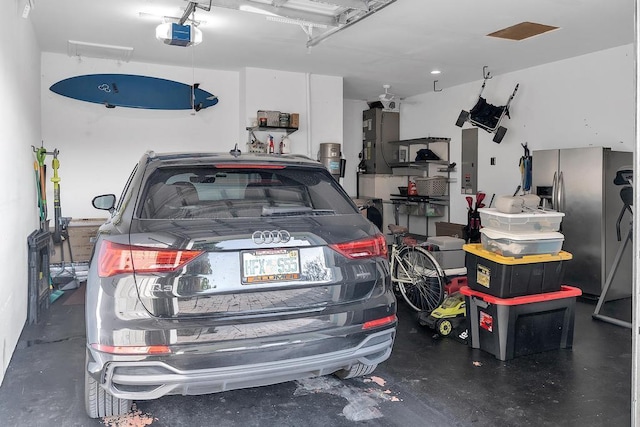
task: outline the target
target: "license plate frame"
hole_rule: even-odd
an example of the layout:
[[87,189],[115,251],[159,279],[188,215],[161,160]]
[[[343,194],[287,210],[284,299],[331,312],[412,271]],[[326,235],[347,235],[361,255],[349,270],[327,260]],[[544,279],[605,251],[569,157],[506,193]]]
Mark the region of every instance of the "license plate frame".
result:
[[299,248],[281,248],[279,249],[266,249],[241,251],[240,255],[241,275],[241,283],[244,285],[254,285],[258,284],[294,281],[300,280],[301,276],[300,259]]

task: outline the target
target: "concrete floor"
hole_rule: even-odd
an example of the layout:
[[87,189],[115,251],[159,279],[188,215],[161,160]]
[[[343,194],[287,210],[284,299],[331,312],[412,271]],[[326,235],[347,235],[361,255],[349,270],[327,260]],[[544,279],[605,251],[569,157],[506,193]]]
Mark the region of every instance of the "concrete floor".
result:
[[[431,331],[419,325],[414,314],[401,301],[399,305],[399,329],[392,357],[370,377],[341,381],[331,376],[292,382],[271,386],[195,397],[171,396],[152,401],[140,401],[129,415],[112,419],[93,420],[86,417],[83,404],[84,322],[83,288],[66,292],[44,313],[38,324],[26,326],[0,389],[0,425],[5,426],[152,426],[350,426],[355,425],[378,426],[630,426],[631,400],[631,333],[629,329],[591,320],[594,303],[577,299],[574,344],[572,350],[560,349],[516,358],[505,362],[484,351],[473,349],[451,338],[435,339]],[[606,309],[620,310],[628,320],[630,313],[630,301],[605,304]]]

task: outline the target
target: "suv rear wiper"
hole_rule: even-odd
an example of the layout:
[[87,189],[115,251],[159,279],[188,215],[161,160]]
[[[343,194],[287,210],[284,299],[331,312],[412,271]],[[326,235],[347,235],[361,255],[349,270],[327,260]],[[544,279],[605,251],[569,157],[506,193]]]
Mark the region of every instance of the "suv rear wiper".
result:
[[299,215],[334,215],[336,211],[327,209],[314,209],[309,207],[299,206],[279,207],[269,206],[265,206],[262,210],[261,216],[276,216]]

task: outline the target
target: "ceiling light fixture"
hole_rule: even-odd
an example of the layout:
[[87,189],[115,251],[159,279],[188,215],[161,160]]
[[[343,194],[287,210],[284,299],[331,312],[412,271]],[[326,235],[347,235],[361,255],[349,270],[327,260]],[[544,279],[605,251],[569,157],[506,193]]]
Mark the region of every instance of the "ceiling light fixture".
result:
[[439,70],[432,70],[431,73],[432,75],[436,75],[441,73],[441,71]]
[[269,21],[284,23],[289,24],[299,25],[303,27],[312,27],[325,29],[328,25],[315,23],[313,22],[305,21],[277,16],[266,16],[266,19]]
[[270,16],[278,16],[277,14],[270,12],[260,8],[247,5],[240,5],[238,9],[241,11],[259,14]]
[[80,58],[85,57],[89,57],[107,59],[111,59],[128,63],[135,48],[129,47],[101,44],[86,42],[72,40],[68,40],[67,50],[70,57],[76,57]]

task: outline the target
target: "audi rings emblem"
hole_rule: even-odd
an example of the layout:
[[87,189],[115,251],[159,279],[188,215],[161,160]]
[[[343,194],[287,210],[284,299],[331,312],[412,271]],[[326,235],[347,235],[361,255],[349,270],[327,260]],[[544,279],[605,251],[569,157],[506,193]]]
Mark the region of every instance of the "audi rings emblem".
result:
[[270,231],[255,231],[252,235],[252,239],[255,244],[261,244],[284,243],[289,242],[291,236],[289,232],[285,230],[272,230]]

